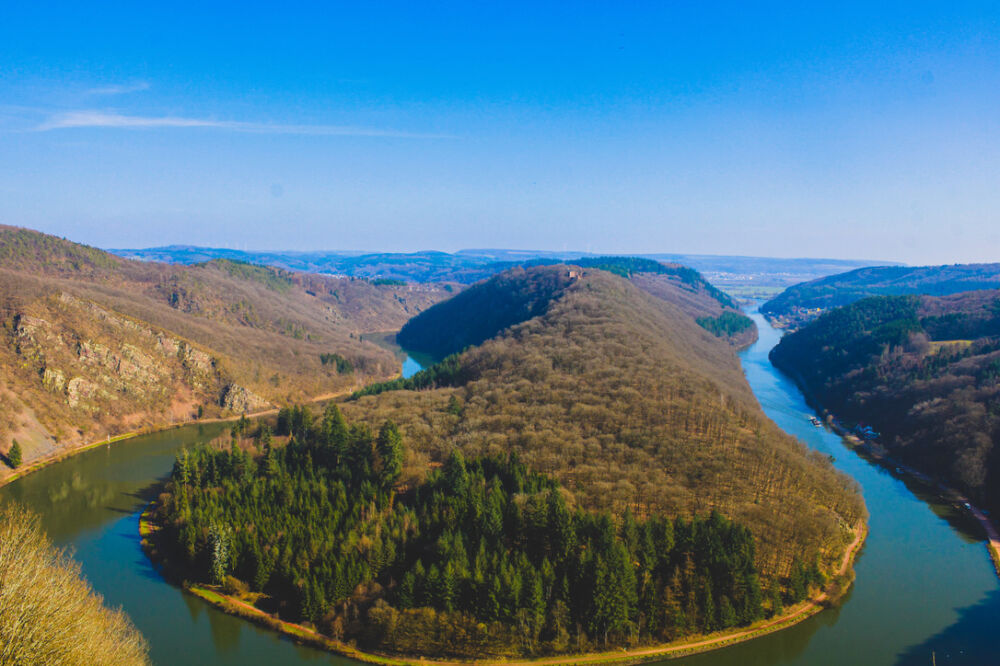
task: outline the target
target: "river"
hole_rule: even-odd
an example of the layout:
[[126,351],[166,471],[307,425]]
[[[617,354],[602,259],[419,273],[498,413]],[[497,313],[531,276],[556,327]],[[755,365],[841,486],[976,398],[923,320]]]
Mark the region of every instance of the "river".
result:
[[[930,664],[933,650],[938,664],[988,664],[1000,661],[997,641],[992,634],[1000,624],[1000,587],[975,524],[964,516],[917,495],[893,475],[853,454],[838,436],[808,423],[810,412],[796,386],[771,366],[766,355],[781,335],[754,312],[761,340],[741,354],[745,373],[765,412],[780,426],[812,447],[835,457],[835,465],[860,483],[871,515],[871,533],[857,564],[857,582],[841,608],[825,611],[790,629],[737,646],[684,659],[685,666],[726,666],[800,664]],[[95,449],[41,470],[0,489],[0,495],[23,502],[41,515],[43,525],[55,543],[73,548],[87,578],[111,605],[122,605],[149,641],[154,664],[348,664],[353,662],[295,644],[275,634],[225,614],[167,584],[143,554],[139,544],[138,517],[154,485],[168,474],[179,447],[213,438],[227,426],[217,424],[185,427]],[[421,369],[420,360],[403,359],[404,377]]]

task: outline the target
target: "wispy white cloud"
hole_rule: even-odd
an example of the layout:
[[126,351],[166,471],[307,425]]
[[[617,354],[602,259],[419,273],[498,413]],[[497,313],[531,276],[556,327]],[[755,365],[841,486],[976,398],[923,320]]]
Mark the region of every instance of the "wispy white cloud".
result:
[[328,136],[358,136],[412,138],[452,138],[442,134],[419,133],[360,126],[272,124],[170,116],[137,116],[94,110],[81,110],[60,113],[53,115],[36,127],[36,131],[45,131],[80,128],[147,129],[166,128],[203,128],[247,133]]
[[116,128],[194,127],[221,127],[225,124],[216,121],[175,117],[151,117],[133,116],[97,111],[73,111],[54,114],[35,128],[40,131],[60,129],[95,127]]
[[87,93],[93,95],[118,95],[144,91],[150,89],[150,83],[143,81],[126,84],[115,84],[88,89]]

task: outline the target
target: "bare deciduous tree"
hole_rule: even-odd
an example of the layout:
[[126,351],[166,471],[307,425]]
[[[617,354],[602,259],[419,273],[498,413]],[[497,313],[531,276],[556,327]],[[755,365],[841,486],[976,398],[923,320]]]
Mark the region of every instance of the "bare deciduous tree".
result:
[[67,666],[99,664],[133,665],[148,664],[147,643],[122,610],[105,608],[102,599],[80,575],[80,566],[63,550],[54,547],[40,528],[37,516],[16,504],[0,504],[0,664],[41,664]]

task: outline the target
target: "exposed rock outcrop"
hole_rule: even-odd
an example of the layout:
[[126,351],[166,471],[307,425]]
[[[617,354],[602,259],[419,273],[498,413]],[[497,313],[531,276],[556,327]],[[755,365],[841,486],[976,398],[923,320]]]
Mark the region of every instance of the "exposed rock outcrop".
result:
[[228,384],[221,394],[219,403],[221,407],[234,413],[249,413],[267,408],[269,403],[246,388],[236,384]]
[[66,381],[64,373],[60,370],[52,368],[45,368],[42,375],[42,382],[44,387],[49,390],[57,393],[63,391],[66,385]]

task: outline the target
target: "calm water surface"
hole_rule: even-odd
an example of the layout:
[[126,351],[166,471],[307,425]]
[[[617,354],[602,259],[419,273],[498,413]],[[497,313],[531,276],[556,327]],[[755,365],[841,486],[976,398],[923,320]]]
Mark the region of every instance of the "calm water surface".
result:
[[[747,377],[767,414],[786,430],[817,449],[836,457],[836,465],[861,483],[871,515],[871,534],[857,566],[857,582],[843,608],[822,613],[794,628],[735,647],[681,660],[687,665],[870,664],[930,664],[933,650],[939,664],[1000,664],[994,632],[1000,627],[1000,589],[979,534],[949,509],[916,497],[902,482],[851,453],[837,436],[808,424],[809,411],[796,387],[770,366],[766,355],[780,335],[755,314],[762,340],[741,355]],[[177,450],[219,435],[225,425],[202,425],[155,434],[81,454],[0,489],[0,495],[22,501],[41,514],[44,527],[57,544],[73,547],[87,577],[110,604],[123,606],[150,643],[155,664],[346,664],[354,662],[302,647],[221,612],[167,584],[147,560],[138,543],[138,516],[154,485],[169,474]],[[419,360],[404,360],[404,377],[421,369]]]

